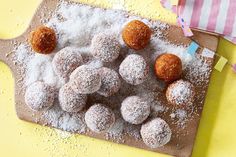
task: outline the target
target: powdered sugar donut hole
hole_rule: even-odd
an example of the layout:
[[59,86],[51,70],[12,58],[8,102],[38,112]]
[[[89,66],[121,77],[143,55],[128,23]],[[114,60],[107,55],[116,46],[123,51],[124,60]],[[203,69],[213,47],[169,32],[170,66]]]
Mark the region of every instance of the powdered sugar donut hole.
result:
[[67,83],[60,89],[58,98],[61,109],[67,112],[78,112],[82,110],[86,104],[87,99],[87,95],[82,94],[78,94],[72,90],[71,85],[68,83]]
[[80,53],[78,52],[77,52],[76,48],[71,47],[67,47],[62,49],[58,52],[57,52],[53,59],[52,64],[54,72],[61,78],[67,82],[71,73],[78,67],[83,64],[83,59]]
[[104,33],[100,33],[96,35],[95,35],[92,40],[91,47],[91,52],[93,55],[95,57],[99,59],[104,62],[111,62],[118,58],[121,49],[121,45],[118,40],[115,36],[116,35],[109,35]]
[[120,65],[119,70],[119,72],[122,78],[128,83],[133,85],[137,85],[143,83],[147,78],[149,73],[149,69],[148,65],[143,57],[139,55],[135,54],[131,54],[126,57]]
[[108,97],[114,94],[119,91],[121,84],[121,82],[119,76],[117,72],[111,69],[104,67],[102,67],[99,71],[101,78],[101,86],[99,90],[98,89],[97,93],[103,96]]
[[95,92],[98,91],[101,86],[101,77],[98,71],[98,69],[92,68],[86,65],[83,65],[75,69],[72,73],[70,77],[70,83],[72,88],[76,93],[85,94],[90,94]]
[[26,103],[32,110],[37,111],[41,111],[46,110],[52,106],[54,101],[55,93],[55,89],[52,87],[40,81],[37,81],[30,85],[26,90],[25,97],[25,101]]
[[149,147],[154,149],[159,147],[163,146],[169,142],[171,138],[172,132],[169,126],[163,119],[159,118],[156,118],[142,125],[140,133],[144,143]]
[[195,93],[195,89],[193,85],[190,82],[182,80],[179,80],[169,85],[166,91],[166,97],[169,103],[173,104],[174,105],[182,107],[192,105],[193,101],[194,101]]
[[145,120],[146,120],[150,113],[150,106],[147,101],[146,101],[138,96],[131,96],[129,97],[128,97],[122,102],[121,107],[121,113],[124,120],[132,124],[140,124]]
[[89,129],[93,131],[94,132],[98,133],[103,132],[107,130],[112,127],[115,121],[115,116],[112,110],[108,108],[101,104],[95,104],[89,108],[85,114],[85,121]]

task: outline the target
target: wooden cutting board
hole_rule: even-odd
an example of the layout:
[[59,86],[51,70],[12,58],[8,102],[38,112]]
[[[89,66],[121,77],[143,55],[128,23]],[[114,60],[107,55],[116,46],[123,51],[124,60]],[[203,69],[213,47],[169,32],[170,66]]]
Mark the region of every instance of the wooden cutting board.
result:
[[[50,13],[53,12],[60,1],[58,0],[44,0],[39,7],[36,12],[27,30],[20,36],[16,38],[8,40],[0,40],[0,60],[7,64],[11,69],[13,73],[15,80],[15,104],[17,116],[21,119],[27,121],[40,124],[41,125],[49,125],[49,127],[53,127],[49,124],[45,123],[45,121],[42,117],[41,119],[42,113],[34,112],[27,107],[24,100],[24,91],[21,84],[22,78],[19,65],[15,63],[12,57],[11,53],[14,48],[14,43],[20,43],[26,41],[30,32],[36,27],[41,24],[42,12],[44,15],[44,17],[50,17]],[[156,149],[151,149],[146,146],[141,140],[135,140],[129,136],[125,136],[124,144],[135,147],[167,154],[176,156],[181,157],[187,157],[191,156],[192,151],[203,107],[207,89],[209,83],[207,83],[197,87],[197,92],[204,95],[198,100],[197,104],[193,104],[197,107],[197,113],[193,115],[192,120],[188,124],[184,130],[178,130],[178,128],[173,125],[171,125],[172,130],[174,135],[178,131],[178,137],[173,136],[170,142],[166,146]],[[176,44],[183,44],[188,45],[192,40],[183,36],[182,29],[176,26],[170,25],[170,28],[161,32],[166,35],[164,38],[171,43]],[[213,35],[208,34],[201,32],[194,31],[194,36],[192,39],[196,41],[200,45],[209,49],[216,52],[218,41],[218,37]],[[96,138],[107,140],[104,134],[97,134],[87,131],[84,135],[90,136]],[[208,59],[209,66],[213,67],[213,59]],[[166,120],[169,115],[165,114],[161,117]],[[202,49],[201,50],[197,53],[201,53]],[[91,99],[90,103],[94,102]],[[209,74],[211,74],[211,70]]]

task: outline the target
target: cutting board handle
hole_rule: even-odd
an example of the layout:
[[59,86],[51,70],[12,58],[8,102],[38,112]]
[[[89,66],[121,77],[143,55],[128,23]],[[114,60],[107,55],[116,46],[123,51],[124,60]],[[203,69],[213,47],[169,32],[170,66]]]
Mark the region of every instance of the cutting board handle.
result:
[[[23,34],[13,39],[9,39],[5,40],[6,39],[0,39],[0,61],[1,61],[7,64],[11,69],[15,67],[14,64],[14,62],[12,62],[11,57],[7,57],[11,55],[10,53],[13,51],[14,45],[13,43],[16,41],[19,42],[23,42],[26,40],[31,29],[36,27],[37,26],[42,25],[41,20],[42,16],[49,17],[50,17],[50,13],[55,9],[58,3],[58,0],[43,0],[36,11],[37,15],[36,13],[32,18],[30,23],[28,27]],[[51,9],[50,10],[45,6],[50,6]]]
[[6,64],[11,68],[12,66],[12,62],[10,57],[8,56],[12,55],[13,48],[13,44],[12,44],[14,41],[14,39],[10,39],[4,40],[6,39],[0,39],[0,61],[4,62]]

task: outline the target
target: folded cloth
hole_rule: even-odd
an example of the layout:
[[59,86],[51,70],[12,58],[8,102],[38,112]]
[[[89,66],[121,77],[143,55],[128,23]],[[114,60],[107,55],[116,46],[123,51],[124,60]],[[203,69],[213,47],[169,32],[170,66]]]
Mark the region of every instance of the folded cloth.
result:
[[[173,11],[178,15],[180,15],[190,27],[191,28],[195,28],[217,33],[223,36],[228,40],[236,44],[236,0],[179,0],[178,6],[172,6],[171,9]],[[165,8],[169,9],[170,1],[168,0],[161,0],[161,3]]]

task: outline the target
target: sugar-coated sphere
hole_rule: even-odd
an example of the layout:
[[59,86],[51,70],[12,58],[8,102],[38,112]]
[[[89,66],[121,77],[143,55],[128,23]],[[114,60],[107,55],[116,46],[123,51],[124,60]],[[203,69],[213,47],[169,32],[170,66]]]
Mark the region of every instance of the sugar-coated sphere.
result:
[[98,69],[92,68],[86,65],[83,65],[75,69],[72,73],[70,77],[70,81],[72,89],[77,93],[84,94],[90,94],[95,92],[99,90],[101,86],[101,77],[98,71]]
[[182,107],[192,105],[193,102],[195,97],[195,88],[190,82],[182,80],[178,80],[169,85],[166,91],[166,97],[169,103],[170,103],[174,105]]
[[142,125],[140,133],[144,143],[149,147],[154,149],[159,147],[163,146],[169,142],[171,138],[172,132],[169,126],[163,119],[159,118],[156,118]]
[[64,79],[64,80],[68,81],[70,74],[78,67],[83,64],[83,59],[80,53],[78,52],[77,52],[76,48],[69,47],[65,47],[67,48],[64,48],[58,52],[56,54],[53,59],[52,64],[54,71],[59,77]]
[[180,78],[182,73],[182,63],[180,58],[175,55],[166,53],[167,54],[163,54],[158,57],[157,58],[155,64],[155,72],[157,77],[162,80],[168,83],[176,80]]
[[150,113],[150,106],[147,101],[146,101],[138,96],[131,96],[129,97],[128,97],[122,102],[121,107],[121,113],[124,120],[132,124],[140,124],[145,120],[146,120]]
[[55,89],[52,87],[40,81],[38,81],[28,86],[25,93],[25,101],[28,106],[33,110],[38,111],[46,110],[52,106],[54,102],[55,93]]
[[111,62],[118,58],[121,49],[121,45],[118,40],[114,35],[109,35],[104,33],[100,33],[100,34],[95,35],[92,40],[91,47],[91,52],[93,55],[95,57],[99,59],[104,62]]
[[142,83],[147,79],[149,72],[149,67],[145,60],[142,56],[135,54],[131,54],[126,57],[120,65],[119,70],[119,72],[122,78],[128,83],[133,85],[137,85]]
[[54,30],[48,27],[44,26],[41,26],[35,29],[35,30],[31,32],[31,35],[29,40],[32,48],[35,52],[43,54],[49,54],[55,49],[57,42],[56,35]]
[[78,112],[82,110],[85,107],[87,99],[87,95],[81,94],[79,94],[73,91],[73,89],[71,87],[70,83],[66,83],[68,84],[63,85],[60,90],[59,93],[59,97],[58,95],[59,102],[61,109],[67,112]]
[[96,92],[99,94],[103,96],[108,97],[114,94],[119,91],[121,84],[121,82],[119,76],[117,72],[111,69],[104,67],[100,69],[99,68],[99,72],[101,77],[101,85],[100,89]]
[[129,22],[124,28],[122,32],[122,35],[123,39],[127,46],[135,50],[139,50],[145,48],[148,44],[150,40],[152,31],[151,30],[146,24],[141,21],[137,20],[132,20],[134,21]]
[[115,116],[112,110],[105,106],[101,104],[95,104],[89,108],[85,114],[85,121],[88,128],[94,132],[98,133],[103,132],[107,130],[112,127],[115,121]]

